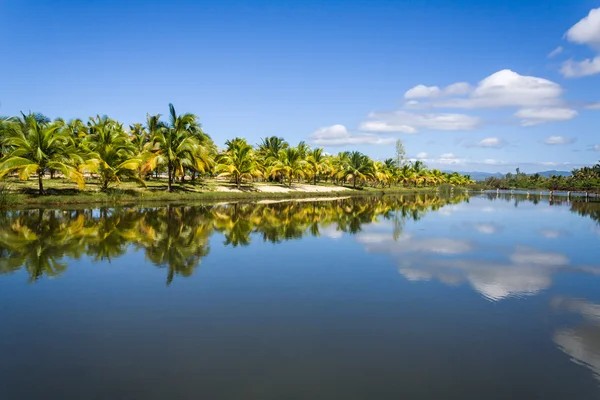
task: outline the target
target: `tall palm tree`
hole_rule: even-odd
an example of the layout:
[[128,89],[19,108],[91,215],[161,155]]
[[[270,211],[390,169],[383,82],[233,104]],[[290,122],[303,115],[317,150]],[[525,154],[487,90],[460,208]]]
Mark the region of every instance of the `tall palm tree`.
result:
[[354,151],[349,154],[349,157],[346,161],[344,167],[344,179],[349,178],[353,180],[353,188],[356,188],[356,184],[358,180],[365,180],[374,175],[374,169],[373,162],[369,158],[369,157],[357,151]]
[[121,124],[105,116],[98,116],[88,121],[89,133],[85,139],[86,146],[91,152],[88,160],[83,169],[92,172],[97,172],[100,176],[102,190],[107,190],[110,183],[113,182],[119,183],[122,178],[126,177],[144,184],[137,173],[139,167],[141,163],[141,158],[136,155],[136,148],[123,129]]
[[150,141],[150,135],[144,125],[140,123],[135,123],[130,126],[130,140],[134,146],[138,155],[141,155],[145,150],[147,145]]
[[273,162],[277,160],[279,156],[280,151],[285,149],[289,147],[288,143],[284,139],[280,137],[274,136],[264,138],[258,146],[258,154],[262,159],[262,160],[268,164]]
[[41,118],[39,114],[30,113],[26,115],[22,113],[22,118],[16,123],[11,126],[3,143],[12,149],[0,164],[0,178],[13,171],[18,171],[20,179],[27,180],[32,173],[37,173],[39,194],[44,194],[44,190],[42,178],[47,171],[51,169],[61,171],[65,177],[75,182],[80,188],[84,188],[84,177],[75,166],[84,161],[75,148],[73,138],[61,129],[61,124],[49,122],[46,118]]
[[279,155],[279,159],[275,162],[270,174],[281,173],[289,179],[289,186],[291,189],[292,183],[294,178],[298,178],[304,176],[304,170],[307,162],[303,159],[302,154],[297,148],[291,147],[280,151]]
[[307,161],[308,168],[313,179],[313,185],[316,185],[318,176],[323,170],[326,162],[326,157],[323,151],[323,148],[316,148],[311,151],[308,156],[306,161]]
[[145,165],[146,169],[153,170],[162,165],[167,166],[168,182],[168,191],[172,193],[172,183],[177,173],[182,176],[185,172],[185,168],[194,168],[200,172],[204,172],[210,163],[210,155],[207,149],[203,147],[193,135],[198,130],[198,124],[197,117],[193,114],[189,113],[177,115],[173,105],[169,103],[169,123],[165,125],[157,122],[153,133],[151,140],[152,144],[151,153]]
[[246,142],[244,138],[236,138],[226,142],[227,150],[217,157],[217,164],[215,171],[221,176],[227,176],[232,178],[239,190],[242,179],[251,179],[255,176],[260,176],[258,165],[252,146]]

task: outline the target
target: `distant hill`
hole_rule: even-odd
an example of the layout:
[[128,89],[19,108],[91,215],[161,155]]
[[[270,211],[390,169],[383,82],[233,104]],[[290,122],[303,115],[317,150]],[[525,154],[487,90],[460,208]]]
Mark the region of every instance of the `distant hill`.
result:
[[[567,171],[562,171],[552,170],[548,170],[550,171],[545,171],[539,172],[539,174],[545,177],[549,177],[553,175],[558,176],[571,176],[571,172]],[[535,173],[533,174],[528,174],[530,175],[534,175]]]
[[[493,173],[474,171],[455,171],[463,175],[470,175],[471,179],[478,181],[482,181],[490,177],[503,177],[506,175],[503,173]],[[571,176],[571,172],[567,171],[550,170],[546,171],[536,172],[545,177],[549,177],[553,175],[558,176]],[[526,175],[534,175],[537,173],[530,173]],[[443,171],[446,172],[455,172],[453,171]]]

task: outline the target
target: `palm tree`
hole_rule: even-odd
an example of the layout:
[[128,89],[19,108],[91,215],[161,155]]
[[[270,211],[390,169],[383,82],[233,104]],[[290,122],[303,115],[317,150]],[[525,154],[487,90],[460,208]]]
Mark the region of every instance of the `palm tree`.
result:
[[280,151],[285,149],[289,147],[288,143],[281,137],[271,136],[261,140],[263,141],[258,145],[258,153],[265,163],[273,162],[277,160],[279,155]]
[[80,188],[84,188],[84,178],[74,165],[84,162],[76,150],[73,139],[69,134],[61,130],[61,124],[49,122],[47,118],[43,118],[38,114],[31,113],[26,115],[22,113],[22,118],[8,129],[7,136],[4,141],[4,145],[13,148],[0,164],[0,178],[13,171],[18,171],[20,179],[27,180],[34,171],[38,177],[38,186],[40,195],[44,194],[44,190],[42,178],[47,171],[51,169],[61,171],[65,177],[75,182]]
[[2,116],[0,119],[0,159],[9,153],[10,148],[6,142],[6,140],[9,136],[11,132],[15,129],[15,125],[17,121],[17,119],[13,117],[6,117]]
[[242,179],[251,179],[255,176],[260,176],[260,172],[258,168],[258,164],[256,160],[252,146],[246,142],[244,138],[237,138],[226,141],[227,150],[218,156],[215,171],[221,176],[227,176],[232,178],[239,190]]
[[138,155],[141,155],[145,150],[147,145],[150,141],[150,135],[144,126],[140,123],[137,123],[130,125],[130,141],[134,146]]
[[189,113],[177,115],[173,105],[169,103],[170,116],[169,123],[165,125],[153,120],[152,123],[156,122],[156,126],[149,129],[153,134],[151,140],[152,144],[151,153],[146,163],[145,168],[152,171],[161,165],[167,166],[168,182],[168,191],[172,193],[172,183],[176,174],[182,176],[185,172],[185,168],[189,168],[204,172],[210,163],[210,155],[207,149],[201,145],[193,135],[199,128],[197,117],[193,114]]
[[292,183],[294,178],[298,178],[304,175],[304,170],[306,163],[302,156],[301,152],[296,148],[291,147],[280,151],[279,155],[279,159],[275,162],[270,174],[281,173],[289,179],[289,186],[291,189]]
[[326,156],[325,156],[322,148],[317,148],[311,151],[307,158],[307,164],[311,175],[313,179],[313,185],[316,185],[318,176],[322,171],[326,163]]
[[357,151],[354,151],[349,154],[349,157],[344,166],[344,178],[349,178],[353,180],[353,188],[357,188],[356,187],[357,180],[365,180],[374,175],[374,169],[373,162],[369,158],[369,157]]
[[137,181],[143,185],[144,184],[138,175],[137,171],[141,163],[141,158],[136,157],[136,148],[123,129],[122,125],[111,119],[106,116],[98,116],[88,121],[89,133],[85,139],[85,143],[91,152],[88,161],[82,168],[91,172],[96,172],[100,175],[101,187],[103,191],[107,190],[109,183],[114,182],[120,183],[120,179],[127,177]]

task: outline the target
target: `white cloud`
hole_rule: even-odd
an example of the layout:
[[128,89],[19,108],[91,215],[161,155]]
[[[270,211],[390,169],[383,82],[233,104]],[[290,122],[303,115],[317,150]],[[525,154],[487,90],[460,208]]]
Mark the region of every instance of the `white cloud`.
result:
[[561,67],[560,71],[565,77],[570,78],[587,76],[596,74],[600,72],[600,56],[597,56],[592,59],[586,59],[582,61],[575,61],[570,59],[564,62]]
[[374,132],[391,132],[416,133],[419,128],[430,130],[471,130],[477,127],[480,123],[479,118],[474,117],[462,114],[444,113],[427,113],[423,114],[411,113],[400,110],[393,112],[374,112],[368,116],[373,120],[364,122],[360,126],[360,130]]
[[444,89],[444,94],[449,96],[458,95],[464,95],[469,93],[472,91],[472,87],[466,82],[457,82],[459,83],[455,83],[448,86]]
[[[600,8],[596,8],[591,10],[587,16],[583,18],[574,25],[566,32],[565,37],[568,41],[582,45],[586,45],[596,50],[600,50]],[[586,76],[592,75],[600,73],[600,56],[597,56],[592,59],[588,58],[582,61],[577,61],[570,59],[563,63],[560,71],[565,77],[570,78]]]
[[425,152],[421,152],[417,154],[416,158],[419,159],[423,159],[427,158],[428,154]]
[[392,123],[385,121],[367,121],[360,124],[360,130],[374,132],[394,132],[410,134],[414,134],[418,133],[417,129],[411,126],[405,124],[399,123]]
[[561,46],[556,47],[554,50],[549,53],[547,57],[550,58],[554,57],[559,54],[563,52],[564,50],[565,49]]
[[482,163],[488,165],[500,165],[504,163],[503,161],[494,159],[484,159]]
[[509,69],[505,69],[497,72],[485,78],[479,82],[475,89],[471,91],[469,96],[465,98],[453,98],[432,103],[432,105],[439,107],[462,108],[470,109],[475,108],[524,107],[538,107],[555,106],[562,103],[561,95],[563,91],[560,85],[543,78],[521,75]]
[[524,108],[517,111],[514,115],[519,118],[521,118],[521,126],[531,126],[545,123],[569,120],[578,115],[577,111],[567,108],[548,107],[544,108]]
[[600,151],[600,144],[596,144],[598,145],[594,145],[592,148],[593,151]]
[[364,134],[355,135],[350,133],[343,125],[338,124],[333,126],[318,128],[310,137],[313,144],[324,146],[335,146],[354,145],[369,144],[378,145],[389,144],[395,142],[396,138],[383,138],[376,135]]
[[404,98],[409,99],[423,98],[427,98],[438,97],[442,92],[440,88],[436,86],[418,85],[408,90],[404,95]]
[[416,98],[428,99],[446,96],[464,95],[469,93],[472,89],[470,85],[466,82],[459,82],[450,85],[443,89],[441,89],[437,86],[427,86],[420,84],[408,90],[404,95],[404,99],[418,99]]
[[587,109],[596,110],[600,110],[600,102],[594,102],[596,103],[589,104],[586,106],[584,107]]
[[591,10],[587,16],[583,18],[568,30],[565,36],[568,41],[589,46],[595,48],[600,49],[600,8],[596,8]]
[[455,157],[457,156],[452,153],[445,153],[441,155],[440,158],[445,159],[452,159],[457,158]]
[[499,138],[495,137],[489,137],[491,138],[486,138],[480,141],[473,145],[474,147],[493,148],[499,148],[505,145],[505,141]]
[[575,138],[568,138],[560,136],[550,136],[544,140],[544,143],[548,145],[566,145],[571,144],[575,142]]

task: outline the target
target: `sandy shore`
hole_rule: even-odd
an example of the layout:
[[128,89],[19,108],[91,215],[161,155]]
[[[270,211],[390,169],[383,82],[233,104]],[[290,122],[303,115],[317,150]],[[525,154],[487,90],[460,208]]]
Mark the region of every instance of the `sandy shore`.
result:
[[[335,192],[348,190],[347,188],[335,186],[321,186],[305,184],[294,184],[291,188],[281,185],[276,185],[254,184],[252,188],[256,191],[266,193],[278,193],[301,192],[312,193]],[[240,193],[246,190],[240,190],[232,187],[218,186],[217,185],[216,190],[222,192],[238,192]]]

